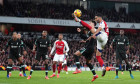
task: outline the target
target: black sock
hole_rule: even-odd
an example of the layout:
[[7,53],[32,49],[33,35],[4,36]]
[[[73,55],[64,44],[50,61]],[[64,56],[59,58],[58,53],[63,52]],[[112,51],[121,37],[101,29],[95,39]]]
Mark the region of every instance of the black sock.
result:
[[87,65],[90,69],[94,76],[95,74],[96,76],[96,74],[95,70],[94,70],[92,65],[90,63],[86,63]]
[[12,68],[12,64],[8,64],[7,69],[7,74],[8,76],[10,71],[11,73]]
[[116,68],[116,76],[118,76],[119,65],[117,63]]
[[45,64],[45,71],[47,77],[48,75],[48,64]]
[[22,66],[21,63],[19,69],[21,73],[22,70]]
[[122,67],[121,71],[123,72],[124,71]]
[[25,69],[24,65],[22,65],[22,69],[24,74],[25,74]]
[[131,71],[131,66],[128,64],[127,63],[129,73],[132,74]]
[[75,55],[74,55],[76,63],[77,68],[80,69],[80,67],[79,56]]
[[32,73],[35,68],[35,64],[33,64],[32,69],[30,71],[30,75],[32,75]]

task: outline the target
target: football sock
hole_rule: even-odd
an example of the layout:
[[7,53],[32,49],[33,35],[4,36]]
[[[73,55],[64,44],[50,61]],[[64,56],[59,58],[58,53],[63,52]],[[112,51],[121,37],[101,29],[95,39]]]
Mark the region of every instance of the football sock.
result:
[[47,77],[48,75],[48,64],[45,64],[45,71]]
[[66,73],[68,70],[67,69],[67,65],[65,65],[65,67]]
[[10,72],[12,68],[12,64],[8,64],[7,69],[7,75],[9,75],[9,71]]
[[60,72],[62,68],[62,63],[59,63],[58,75],[59,73],[60,75]]
[[57,65],[53,64],[53,74],[55,74],[56,66]]
[[104,65],[103,58],[102,60],[101,56],[96,56],[96,58],[98,61],[101,67]]
[[117,63],[116,68],[116,76],[118,76],[119,65]]
[[96,75],[95,69],[93,67],[90,63],[86,63],[87,65],[90,69],[93,75]]
[[74,55],[76,63],[77,69],[81,69],[80,68],[79,56],[75,55]]
[[20,63],[19,69],[21,74],[22,69],[21,65],[22,66]]
[[85,22],[81,20],[81,22],[80,23],[85,27],[90,30],[93,28],[88,24]]
[[30,71],[30,76],[31,76],[33,71],[35,68],[35,64],[33,64],[32,69]]

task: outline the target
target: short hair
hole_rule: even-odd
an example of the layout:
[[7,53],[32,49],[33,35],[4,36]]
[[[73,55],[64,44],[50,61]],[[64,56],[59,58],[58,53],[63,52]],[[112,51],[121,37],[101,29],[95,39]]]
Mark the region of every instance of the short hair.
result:
[[16,33],[17,35],[17,32],[13,32],[13,34]]
[[60,33],[57,35],[61,35],[64,36],[62,35],[64,34]]
[[102,18],[103,15],[101,13],[97,13],[97,14],[94,15],[100,17]]
[[21,35],[21,33],[16,33],[19,34]]
[[47,33],[47,31],[45,30],[42,31]]
[[97,22],[94,20],[92,18],[90,21],[95,24],[94,25],[95,27],[97,25]]

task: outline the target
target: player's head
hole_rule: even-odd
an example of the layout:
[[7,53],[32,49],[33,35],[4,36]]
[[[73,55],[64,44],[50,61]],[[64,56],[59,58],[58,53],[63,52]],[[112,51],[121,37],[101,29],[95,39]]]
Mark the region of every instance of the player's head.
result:
[[124,35],[124,30],[120,30],[120,35]]
[[89,21],[89,25],[92,27],[95,27],[97,23],[96,22],[96,21],[92,19]]
[[13,32],[12,36],[13,38],[17,38],[17,32]]
[[45,37],[47,36],[47,31],[44,30],[42,33],[42,36]]
[[95,15],[95,21],[99,23],[102,21],[102,14],[99,13]]
[[21,39],[21,34],[19,32],[17,35],[18,40],[19,39]]
[[85,28],[82,28],[83,33],[86,34],[87,34],[89,30],[88,29],[84,27]]
[[62,40],[63,38],[63,34],[59,34],[58,37],[59,40]]

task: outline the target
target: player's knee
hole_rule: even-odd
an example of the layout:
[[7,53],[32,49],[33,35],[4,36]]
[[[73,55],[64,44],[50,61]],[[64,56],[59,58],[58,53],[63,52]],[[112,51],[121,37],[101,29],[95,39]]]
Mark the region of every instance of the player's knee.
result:
[[54,61],[53,60],[53,64],[56,64],[58,62]]
[[58,63],[60,64],[64,63],[62,62],[62,61]]
[[13,63],[12,60],[8,60],[8,64],[12,64]]
[[79,56],[82,54],[78,51],[74,53],[74,55]]
[[91,63],[91,60],[86,60],[86,64],[89,63],[87,64]]
[[101,56],[102,50],[101,49],[97,49],[96,56]]
[[45,64],[48,64],[48,60],[45,60]]

